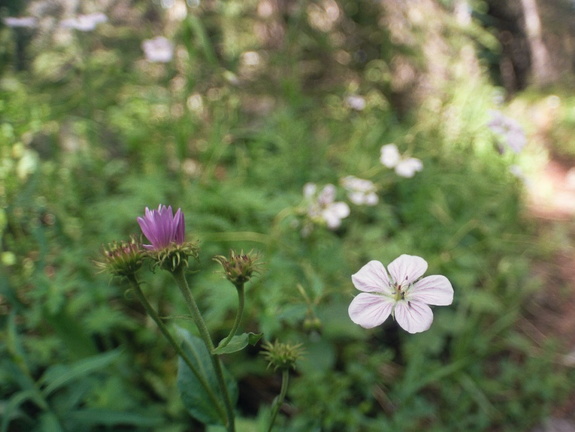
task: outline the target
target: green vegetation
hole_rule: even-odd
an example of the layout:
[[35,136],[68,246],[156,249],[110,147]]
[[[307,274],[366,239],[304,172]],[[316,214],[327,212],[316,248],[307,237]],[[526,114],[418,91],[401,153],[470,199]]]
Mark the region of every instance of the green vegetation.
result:
[[[177,388],[177,357],[128,287],[95,267],[102,245],[140,233],[136,218],[161,203],[185,211],[188,236],[200,241],[200,256],[187,278],[209,329],[217,340],[225,338],[234,322],[237,294],[212,258],[236,250],[258,250],[264,263],[262,272],[247,284],[242,331],[262,332],[265,340],[301,344],[305,356],[298,364],[276,423],[282,431],[525,431],[542,420],[575,381],[572,370],[558,371],[556,346],[539,346],[519,325],[525,300],[541,287],[531,268],[540,251],[533,224],[525,216],[524,183],[509,170],[514,164],[529,170],[541,154],[529,146],[521,153],[500,152],[495,134],[487,127],[492,109],[515,114],[525,111],[496,102],[499,91],[473,54],[475,45],[496,54],[496,40],[478,25],[459,26],[448,10],[432,2],[399,18],[376,2],[347,1],[299,2],[283,12],[274,10],[271,3],[252,1],[209,2],[185,9],[183,0],[166,9],[148,2],[121,2],[130,11],[108,10],[109,20],[90,30],[1,27],[0,103],[0,242],[0,431],[204,431],[186,411]],[[455,287],[454,304],[434,310],[434,323],[428,332],[410,336],[390,320],[370,331],[351,323],[346,309],[356,292],[349,277],[372,258],[388,263],[403,253],[425,257],[431,274],[445,274]],[[222,358],[239,385],[237,431],[263,431],[271,402],[279,392],[280,378],[255,346]],[[142,288],[169,328],[196,334],[178,290],[168,273],[141,273]],[[350,213],[336,229],[305,223],[304,185],[337,185],[337,200],[349,203]],[[394,142],[403,155],[420,159],[424,169],[407,179],[380,163],[380,148]],[[380,202],[372,206],[350,204],[340,180],[351,175],[374,182]],[[165,35],[175,45],[174,58],[166,63],[145,61],[141,41]],[[565,144],[575,124],[575,103],[566,97],[561,108],[561,128],[553,130],[552,138]],[[572,158],[572,148],[560,144],[555,151]]]

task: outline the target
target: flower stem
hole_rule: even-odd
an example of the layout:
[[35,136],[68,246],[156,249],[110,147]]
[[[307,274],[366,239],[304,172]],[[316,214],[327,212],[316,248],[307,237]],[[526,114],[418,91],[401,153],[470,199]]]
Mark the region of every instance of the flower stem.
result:
[[234,415],[233,408],[226,383],[224,378],[222,365],[219,356],[213,354],[214,346],[210,335],[196,302],[193,297],[185,276],[185,270],[184,266],[178,266],[172,273],[191,313],[192,318],[198,329],[201,337],[205,344],[210,356],[218,382],[221,391],[224,397],[224,402],[227,415],[227,426],[228,432],[235,432]]
[[220,416],[225,423],[227,416],[216,395],[207,381],[180,346],[175,340],[162,320],[156,311],[149,302],[141,289],[139,282],[133,276],[128,278],[135,293],[137,298],[143,306],[147,313],[155,322],[163,335],[173,347],[177,353],[182,359],[194,374],[206,392],[211,401],[217,409]]
[[240,282],[236,287],[238,295],[238,308],[234,323],[232,328],[230,332],[226,338],[218,345],[218,348],[225,347],[230,341],[236,333],[240,323],[242,319],[244,308],[245,301],[244,288],[244,284]]
[[281,386],[280,393],[274,400],[272,408],[272,412],[271,414],[269,427],[267,432],[271,432],[281,405],[282,405],[286,395],[289,383],[289,370],[285,369],[282,373],[282,382]]

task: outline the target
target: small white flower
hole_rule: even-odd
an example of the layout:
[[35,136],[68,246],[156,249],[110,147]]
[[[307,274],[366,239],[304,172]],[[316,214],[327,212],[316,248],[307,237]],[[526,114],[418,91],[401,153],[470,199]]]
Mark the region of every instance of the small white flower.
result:
[[366,101],[364,97],[357,95],[350,95],[345,98],[345,101],[348,107],[352,109],[357,111],[361,111],[365,109],[366,105]]
[[159,62],[166,63],[172,60],[174,51],[173,43],[164,37],[160,36],[155,38],[142,41],[142,48],[147,60],[151,62]]
[[9,27],[16,28],[33,28],[37,27],[37,22],[36,18],[32,17],[7,17],[3,19],[5,25]]
[[371,261],[361,268],[356,274],[352,275],[352,281],[355,287],[362,292],[353,299],[348,310],[349,316],[353,322],[365,328],[373,328],[383,323],[391,314],[401,327],[410,333],[418,333],[429,329],[433,320],[433,314],[429,305],[443,306],[452,304],[453,298],[453,289],[451,284],[445,276],[437,275],[430,276],[420,279],[427,269],[427,262],[421,257],[406,255],[402,255],[388,265],[388,273],[382,263],[378,261]]
[[327,185],[318,193],[316,184],[308,183],[304,187],[304,197],[308,203],[307,214],[312,222],[324,224],[330,229],[337,229],[341,224],[341,220],[349,216],[350,212],[349,206],[343,202],[335,202],[336,190],[335,186],[331,184]]
[[382,146],[380,160],[382,164],[388,168],[393,168],[401,161],[401,156],[397,147],[395,144],[389,144]]
[[402,160],[396,165],[395,170],[396,174],[402,177],[409,178],[414,177],[415,173],[421,171],[423,168],[423,164],[419,159],[415,158],[409,158]]
[[108,21],[108,19],[106,15],[102,13],[92,13],[94,14],[80,15],[73,18],[65,19],[60,22],[60,26],[65,28],[69,28],[81,31],[92,31],[96,28],[98,24],[104,23]]
[[[495,110],[490,110],[491,119],[487,124],[488,128],[502,140],[505,145],[515,153],[520,153],[527,143],[527,139],[524,131],[521,125],[515,120],[504,115],[501,111]],[[500,152],[505,152],[506,148],[500,145]]]
[[418,158],[402,158],[395,144],[389,144],[382,146],[381,151],[380,162],[388,168],[394,168],[397,175],[407,178],[410,178],[423,169],[423,163]]
[[340,180],[342,185],[347,191],[349,200],[356,205],[365,205],[372,206],[378,204],[378,197],[376,193],[376,188],[373,182],[352,176],[346,176]]

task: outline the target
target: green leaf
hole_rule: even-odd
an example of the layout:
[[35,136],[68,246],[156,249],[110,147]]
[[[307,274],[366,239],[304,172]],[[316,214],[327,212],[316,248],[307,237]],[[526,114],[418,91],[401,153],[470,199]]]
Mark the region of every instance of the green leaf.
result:
[[249,344],[254,345],[260,340],[263,334],[261,333],[256,333],[251,332],[247,333],[244,333],[240,335],[233,336],[227,345],[221,346],[223,341],[212,352],[219,355],[224,354],[229,354],[240,351],[244,348]]
[[76,379],[87,375],[98,370],[103,369],[109,365],[119,357],[121,351],[111,351],[105,353],[83,359],[68,365],[54,365],[47,370],[40,379],[39,382],[45,385],[43,392],[46,396]]
[[[224,423],[219,413],[224,405],[224,398],[218,384],[217,377],[213,367],[210,354],[202,339],[191,334],[187,330],[177,327],[178,333],[183,338],[182,348],[198,371],[203,376],[218,399],[221,403],[220,409],[213,405],[204,388],[196,376],[181,358],[179,358],[178,367],[177,385],[180,392],[183,403],[189,414],[201,422],[207,424],[220,425]],[[237,383],[224,367],[224,378],[233,405],[235,405],[238,395]]]
[[39,394],[34,390],[25,390],[17,393],[12,396],[9,400],[2,408],[3,412],[2,417],[2,421],[0,430],[3,432],[7,432],[10,421],[18,417],[19,413],[18,409],[21,404],[29,400],[35,400]]
[[140,413],[126,412],[117,411],[106,409],[91,408],[66,413],[67,419],[82,423],[86,426],[101,425],[112,426],[117,424],[147,427],[159,426],[164,422],[163,418],[158,415],[152,415]]

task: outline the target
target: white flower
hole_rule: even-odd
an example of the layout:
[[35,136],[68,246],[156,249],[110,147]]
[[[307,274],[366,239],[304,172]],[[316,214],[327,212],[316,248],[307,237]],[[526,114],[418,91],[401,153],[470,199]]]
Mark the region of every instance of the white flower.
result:
[[415,158],[409,158],[402,160],[395,166],[395,170],[396,174],[402,177],[409,178],[414,177],[415,173],[421,171],[423,168],[423,164],[419,159]]
[[350,95],[345,98],[345,101],[348,107],[352,109],[357,111],[361,111],[365,109],[366,105],[366,101],[364,97],[357,95]]
[[352,176],[346,176],[340,180],[342,185],[347,191],[350,201],[357,205],[367,205],[372,206],[378,204],[378,197],[376,193],[376,188],[373,182]]
[[391,314],[401,327],[410,333],[418,333],[429,329],[433,320],[433,314],[429,305],[445,306],[451,304],[453,300],[453,287],[446,277],[439,275],[428,276],[419,280],[427,269],[427,262],[421,257],[406,255],[402,255],[388,265],[389,275],[381,261],[371,261],[361,268],[356,274],[352,275],[352,281],[355,287],[362,292],[353,299],[348,310],[349,316],[353,322],[365,328],[373,328],[383,323]]
[[312,183],[307,183],[304,187],[304,196],[307,202],[308,200],[307,214],[311,221],[318,223],[325,223],[329,229],[337,229],[341,224],[341,220],[349,216],[350,212],[349,206],[343,202],[335,202],[336,190],[335,186],[331,184],[326,185],[318,194],[316,185]]
[[380,162],[388,168],[394,168],[397,175],[407,178],[410,178],[423,169],[423,163],[418,158],[402,158],[395,144],[388,144],[381,147]]
[[32,28],[37,27],[37,22],[36,18],[32,17],[7,17],[3,19],[5,25],[9,27],[15,28],[19,27],[20,28]]
[[[504,115],[501,111],[495,110],[490,110],[491,119],[487,124],[488,128],[502,140],[504,144],[508,147],[515,153],[519,153],[525,146],[527,142],[527,139],[524,131],[520,124],[515,120]],[[500,151],[505,153],[505,148],[500,145]]]
[[76,17],[62,20],[60,23],[60,27],[75,29],[81,31],[91,31],[95,29],[98,24],[103,23],[109,21],[106,15],[102,13],[92,13],[94,14],[80,15]]
[[401,156],[396,145],[394,144],[389,144],[382,146],[380,160],[383,165],[389,168],[393,168],[401,161]]
[[173,57],[174,48],[172,42],[164,37],[160,36],[155,38],[142,41],[142,48],[147,60],[151,62],[160,62],[165,63],[171,61]]

